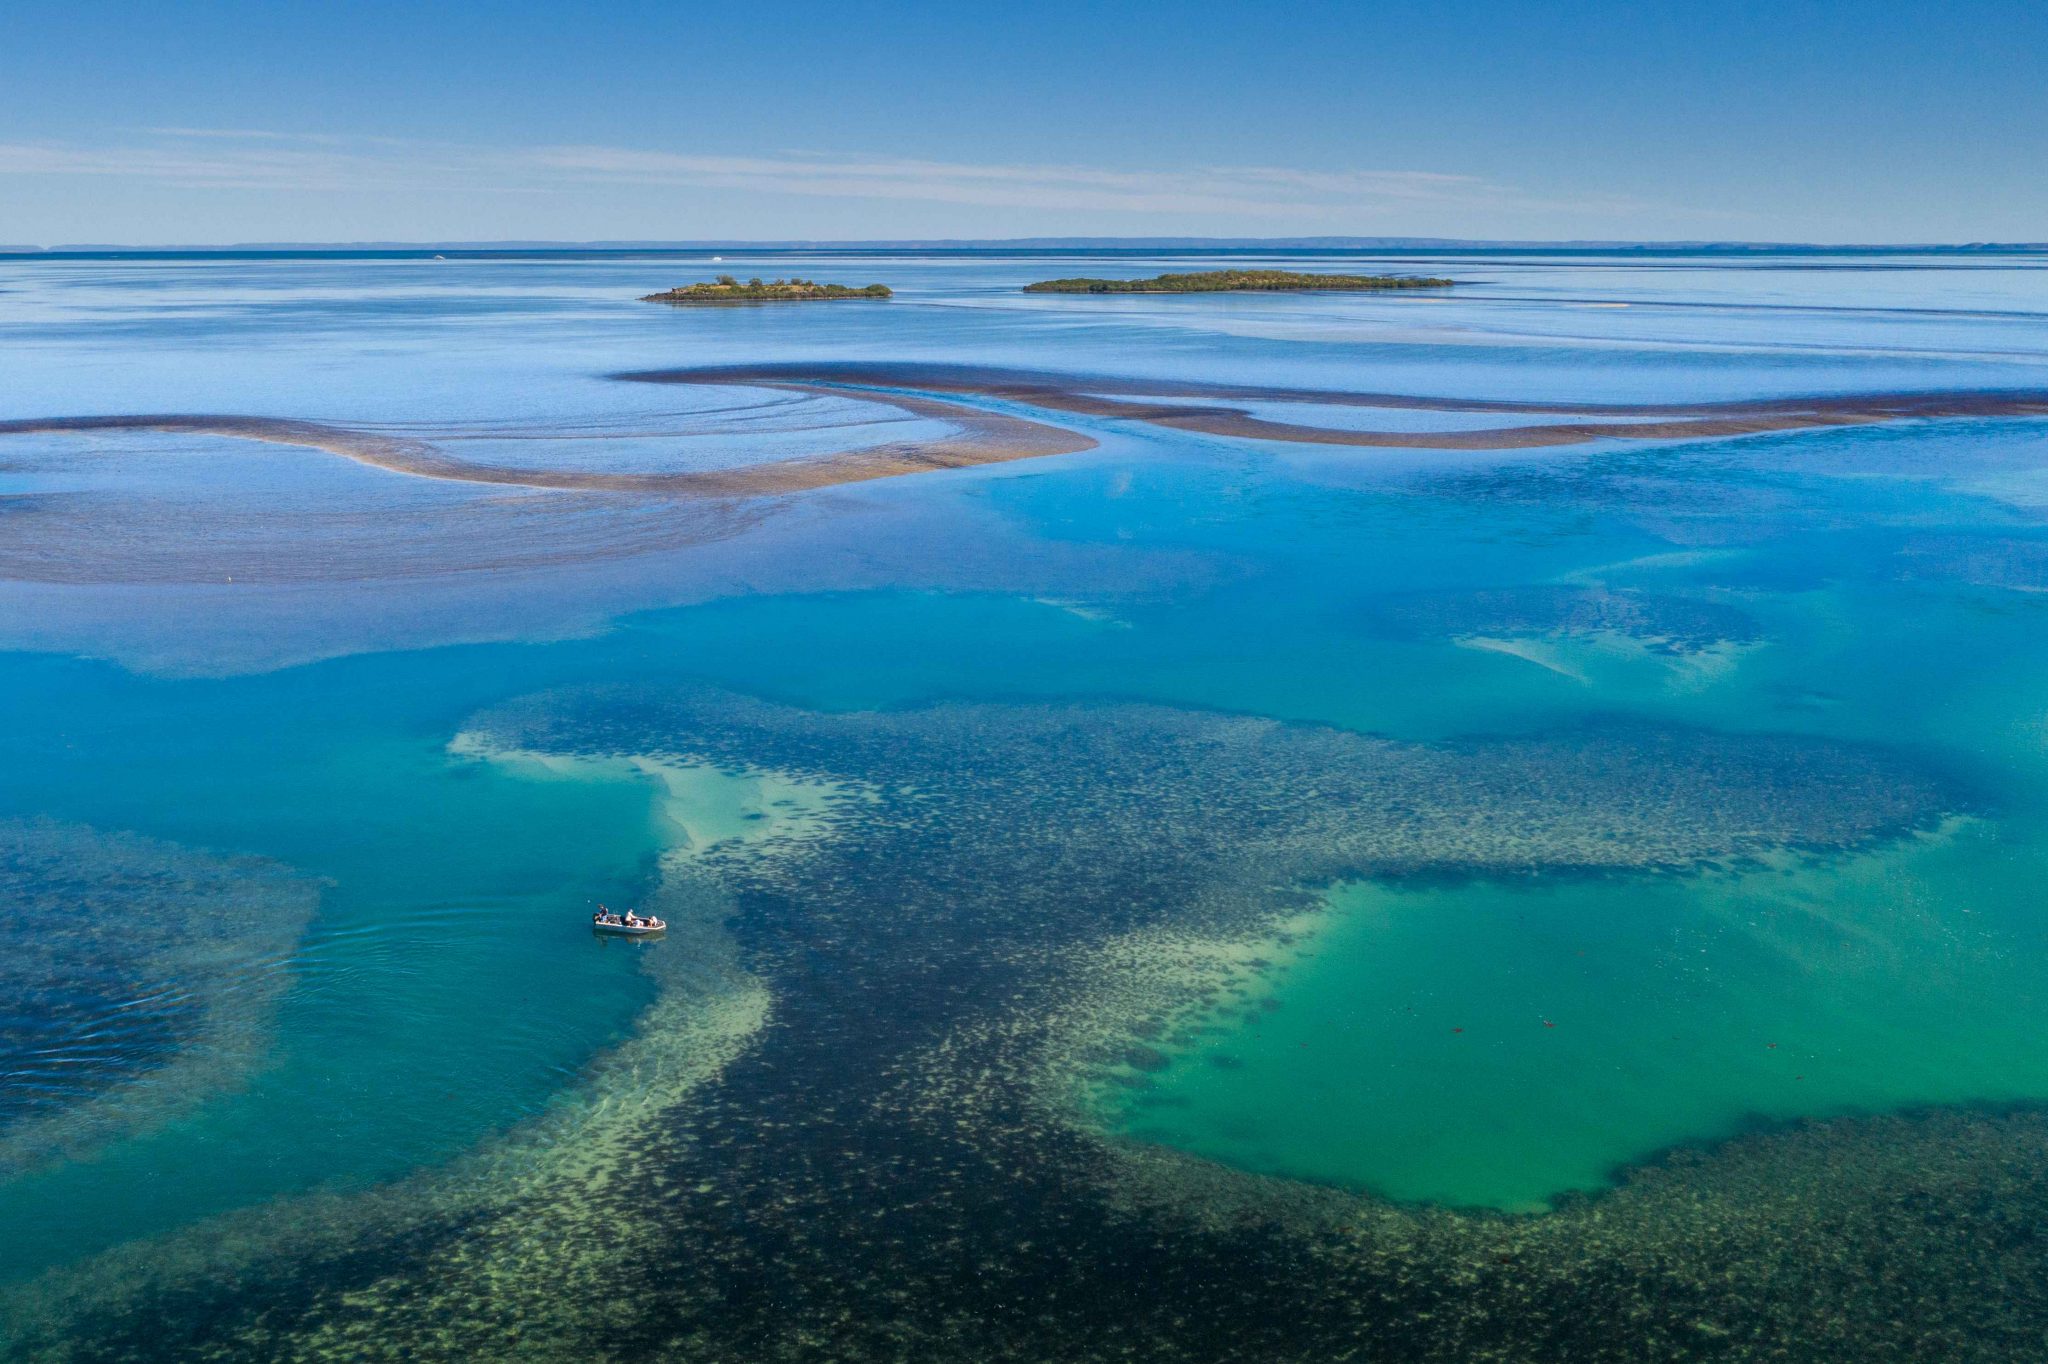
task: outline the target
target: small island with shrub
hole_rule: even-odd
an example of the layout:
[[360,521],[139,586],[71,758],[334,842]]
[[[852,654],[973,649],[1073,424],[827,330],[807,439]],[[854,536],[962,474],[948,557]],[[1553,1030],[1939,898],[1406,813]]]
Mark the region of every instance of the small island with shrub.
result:
[[1164,274],[1148,279],[1123,280],[1080,277],[1044,281],[1024,286],[1023,292],[1108,294],[1123,293],[1273,292],[1316,291],[1376,291],[1450,287],[1455,282],[1445,278],[1409,276],[1375,276],[1299,273],[1290,271],[1233,269],[1196,273]]
[[730,275],[720,275],[713,281],[692,284],[645,296],[641,301],[675,304],[692,304],[829,299],[887,299],[893,293],[886,285],[874,284],[858,288],[834,284],[822,284],[801,278],[777,279],[765,282],[758,277],[742,282]]

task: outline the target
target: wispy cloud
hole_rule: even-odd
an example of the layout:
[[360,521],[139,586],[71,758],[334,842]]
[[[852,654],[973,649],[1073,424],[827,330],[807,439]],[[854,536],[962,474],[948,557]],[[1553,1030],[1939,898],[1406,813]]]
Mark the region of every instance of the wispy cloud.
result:
[[313,133],[237,128],[207,128],[184,126],[156,126],[140,130],[145,134],[164,138],[325,146],[370,146],[391,147],[427,145],[417,139],[373,136]]
[[639,185],[1069,212],[1273,221],[1358,220],[1424,209],[1640,209],[1643,205],[1612,199],[1556,203],[1472,176],[1413,169],[1318,170],[1277,166],[1221,166],[1157,171],[1056,164],[970,163],[810,152],[749,156],[583,145],[486,148],[456,144],[254,130],[169,127],[149,129],[125,144],[0,143],[0,176],[98,176],[175,188],[326,192],[403,188],[476,192],[545,193],[583,184]]
[[336,143],[347,140],[338,135],[290,133],[268,130],[205,128],[178,126],[159,126],[142,129],[145,134],[186,139],[211,139],[244,141]]
[[537,147],[522,154],[528,163],[569,178],[738,189],[761,192],[907,200],[983,206],[1277,218],[1325,214],[1336,208],[1405,202],[1462,200],[1501,193],[1475,178],[1434,172],[1392,170],[1321,173],[1271,167],[1224,167],[1171,171],[1126,171],[1074,165],[956,163],[914,159],[797,155],[742,157],[646,151],[598,146]]
[[0,143],[0,176],[97,176],[169,188],[283,190],[287,193],[344,193],[372,188],[497,188],[505,173],[488,163],[495,155],[464,147],[382,139],[350,139],[239,129],[147,129],[144,140],[95,146],[75,143]]

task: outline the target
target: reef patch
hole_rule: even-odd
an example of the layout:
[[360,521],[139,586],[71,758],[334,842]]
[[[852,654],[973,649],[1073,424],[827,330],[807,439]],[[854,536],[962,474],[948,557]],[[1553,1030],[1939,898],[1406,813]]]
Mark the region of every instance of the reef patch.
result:
[[[1307,930],[1321,887],[1338,878],[1633,876],[1799,848],[1820,856],[1924,826],[1968,799],[1942,776],[1893,751],[1813,739],[1632,726],[1432,747],[1262,719],[1141,705],[945,705],[895,712],[818,714],[717,692],[599,687],[543,694],[472,717],[459,751],[568,776],[618,770],[781,814],[784,838],[702,837],[664,863],[664,909],[692,931],[658,958],[689,975],[628,1042],[546,1117],[465,1163],[391,1191],[252,1211],[165,1245],[130,1247],[9,1301],[24,1358],[115,1358],[164,1342],[212,1358],[1175,1360],[1211,1358],[1539,1361],[1691,1358],[1719,1330],[1833,1344],[1897,1339],[1890,1312],[1800,1326],[1813,1298],[1774,1292],[1745,1317],[1730,1297],[1840,1216],[1877,1217],[1921,1272],[1948,1271],[1939,1218],[1968,1214],[1999,1152],[2039,1138],[2031,1118],[1971,1126],[1948,1158],[1960,1181],[1918,1213],[1886,1212],[1912,1132],[1949,1141],[1954,1117],[1806,1129],[1640,1169],[1605,1199],[1525,1220],[1391,1206],[1351,1193],[1261,1178],[1107,1137],[1076,1117],[1069,1088],[1088,1068],[1124,1064],[1142,1081],[1146,1048],[1172,1035],[1179,1014],[1272,968],[1269,943]],[[1865,1270],[1815,1265],[1796,1285],[1887,1297]],[[798,787],[844,794],[806,804],[782,793]],[[676,822],[708,832],[725,826],[699,812]]]
[[263,858],[224,858],[153,839],[46,820],[0,822],[0,977],[0,1177],[53,1159],[83,1156],[110,1140],[169,1120],[244,1080],[270,1051],[276,1006],[289,981],[289,960],[318,903],[319,884]]

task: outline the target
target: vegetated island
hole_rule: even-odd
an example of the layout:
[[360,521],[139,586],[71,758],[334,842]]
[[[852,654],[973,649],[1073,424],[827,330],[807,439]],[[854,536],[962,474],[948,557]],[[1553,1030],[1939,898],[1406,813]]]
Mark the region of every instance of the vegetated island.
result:
[[700,282],[645,296],[641,301],[682,304],[829,299],[886,299],[893,293],[886,285],[874,284],[858,288],[834,284],[822,284],[801,278],[777,279],[765,282],[757,276],[744,283],[729,275],[720,275],[712,282]]
[[1446,278],[1407,276],[1373,276],[1303,273],[1274,270],[1222,270],[1196,273],[1164,274],[1148,279],[1123,280],[1081,277],[1044,281],[1024,286],[1023,292],[1064,293],[1182,293],[1213,292],[1374,291],[1449,287],[1455,282]]

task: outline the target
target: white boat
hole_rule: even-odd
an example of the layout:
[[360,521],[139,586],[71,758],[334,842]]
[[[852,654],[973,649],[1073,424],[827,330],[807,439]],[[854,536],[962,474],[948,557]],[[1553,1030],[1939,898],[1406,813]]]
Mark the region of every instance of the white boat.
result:
[[600,919],[593,919],[592,927],[596,933],[624,936],[648,936],[664,932],[667,926],[665,922],[657,918],[650,918],[636,924],[628,924],[621,922],[610,922]]

